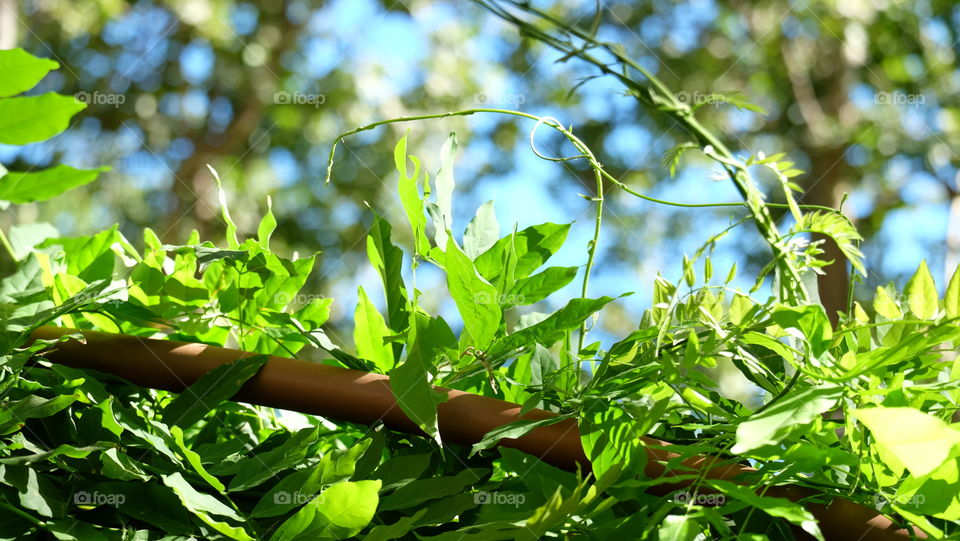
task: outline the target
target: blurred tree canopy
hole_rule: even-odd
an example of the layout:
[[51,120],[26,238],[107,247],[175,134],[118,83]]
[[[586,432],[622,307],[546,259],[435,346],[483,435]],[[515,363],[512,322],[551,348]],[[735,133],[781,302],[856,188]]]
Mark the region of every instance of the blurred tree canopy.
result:
[[[354,280],[365,259],[363,238],[370,220],[367,204],[382,212],[397,212],[391,148],[406,127],[395,125],[354,135],[339,152],[331,185],[322,184],[329,146],[338,134],[387,117],[495,106],[558,117],[592,147],[610,172],[638,191],[682,202],[736,201],[728,185],[711,182],[705,162],[684,159],[674,179],[660,162],[664,152],[690,138],[664,118],[646,115],[615,81],[528,39],[472,2],[416,0],[402,2],[363,0],[255,2],[180,0],[126,1],[6,0],[0,3],[0,42],[58,60],[64,68],[48,76],[37,90],[82,95],[90,106],[69,131],[48,143],[0,149],[0,162],[14,170],[62,162],[81,167],[114,166],[99,181],[60,200],[5,211],[0,225],[50,220],[64,232],[85,231],[115,223],[134,241],[143,227],[153,227],[165,242],[183,238],[195,227],[206,237],[222,232],[209,163],[224,179],[237,222],[251,231],[271,195],[279,226],[274,238],[292,252],[325,251],[318,285],[323,291]],[[956,149],[960,139],[956,53],[960,8],[945,1],[665,2],[595,2],[561,0],[533,3],[595,32],[598,39],[621,43],[627,53],[704,111],[703,122],[717,127],[734,150],[788,153],[807,174],[798,178],[807,203],[842,207],[867,237],[863,250],[882,276],[870,276],[856,294],[865,297],[879,284],[908,275],[925,256],[936,273],[960,263],[960,200]],[[588,168],[573,161],[560,166],[539,161],[523,144],[531,127],[506,118],[475,115],[412,126],[411,148],[423,148],[429,170],[436,171],[440,144],[454,129],[462,137],[456,182],[471,188],[476,200],[457,209],[461,228],[480,202],[495,194],[508,223],[528,215],[575,216],[589,211],[589,203],[573,195],[595,190]],[[677,269],[680,258],[705,240],[703,232],[731,221],[732,211],[664,208],[618,195],[610,185],[608,220],[600,248],[597,287],[603,289],[603,277],[625,279],[647,292],[656,269]],[[833,310],[846,306],[847,265],[840,260],[821,281],[822,299]],[[729,261],[745,260],[760,246],[745,229],[723,246]],[[573,150],[545,135],[541,151],[568,156]],[[735,108],[737,94],[762,107],[767,114]],[[609,326],[630,326],[628,317]]]

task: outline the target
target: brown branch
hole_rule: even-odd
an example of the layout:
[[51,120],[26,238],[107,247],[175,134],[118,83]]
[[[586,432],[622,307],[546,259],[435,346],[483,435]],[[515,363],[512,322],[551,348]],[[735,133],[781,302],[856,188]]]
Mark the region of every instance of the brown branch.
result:
[[[411,434],[423,434],[419,427],[403,413],[394,399],[389,377],[294,359],[271,357],[258,374],[249,380],[232,399],[267,406],[327,417],[343,422],[371,424],[381,421],[389,428]],[[97,370],[118,376],[139,385],[179,392],[216,367],[254,354],[201,344],[83,331],[85,342],[67,340],[42,356],[46,359],[76,368]],[[554,417],[553,413],[536,409],[520,418],[520,405],[456,390],[436,388],[447,395],[447,401],[438,406],[439,428],[443,440],[464,444],[477,443],[490,430],[521,419],[539,420]],[[837,498],[828,504],[805,503],[805,507],[815,516],[827,540],[901,541],[909,535],[882,514],[848,500]],[[566,420],[539,428],[520,438],[501,440],[500,445],[521,450],[563,469],[590,471],[590,463],[583,449],[576,420]],[[741,481],[740,477],[755,474],[756,470],[739,462],[707,456],[695,456],[680,460],[682,471],[668,469],[666,463],[681,456],[670,451],[671,444],[641,435],[648,458],[645,474],[651,478],[689,473],[690,468],[708,478]],[[815,491],[806,487],[788,485],[771,487],[764,492],[764,496],[785,498],[795,501],[817,496]],[[33,333],[33,339],[55,340],[71,330],[44,326]],[[690,479],[651,487],[651,493],[665,495],[691,485]],[[914,528],[917,537],[926,538],[924,533]]]

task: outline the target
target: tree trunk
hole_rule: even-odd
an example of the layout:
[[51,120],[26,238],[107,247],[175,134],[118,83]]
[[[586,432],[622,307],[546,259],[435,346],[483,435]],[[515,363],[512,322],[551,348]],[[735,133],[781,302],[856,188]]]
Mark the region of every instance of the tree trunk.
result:
[[[795,100],[805,124],[801,147],[810,160],[810,170],[806,180],[803,203],[839,208],[842,198],[843,181],[849,176],[849,167],[844,158],[848,149],[843,116],[850,114],[848,95],[850,76],[849,67],[842,52],[842,44],[838,42],[789,41],[781,37],[781,51]],[[846,312],[849,293],[849,279],[848,262],[836,243],[828,237],[814,234],[814,240],[822,241],[823,259],[833,262],[822,269],[824,273],[818,277],[818,291],[820,299],[832,324],[836,326],[839,320],[839,312]],[[814,63],[824,61],[818,54],[825,48],[833,48],[833,68],[814,81],[811,68]],[[815,89],[822,89],[820,96]]]
[[0,50],[6,50],[16,48],[18,39],[18,27],[17,4],[16,0],[0,0]]
[[[809,149],[808,154],[811,160],[810,182],[803,198],[805,203],[838,208],[842,198],[841,187],[847,165],[844,159],[846,149],[842,147],[821,149]],[[831,238],[821,235],[814,235],[814,240],[823,241],[822,248],[824,252],[821,258],[834,262],[823,268],[824,274],[818,277],[818,289],[820,300],[832,324],[836,326],[839,320],[839,312],[846,312],[849,293],[849,279],[848,261],[835,242]]]

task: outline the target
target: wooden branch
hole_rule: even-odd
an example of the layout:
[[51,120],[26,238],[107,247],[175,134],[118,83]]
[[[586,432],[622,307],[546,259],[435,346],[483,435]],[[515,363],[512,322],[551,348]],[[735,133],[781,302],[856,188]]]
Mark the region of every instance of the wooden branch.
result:
[[[391,429],[412,434],[424,434],[417,425],[404,414],[395,401],[388,376],[363,372],[299,360],[273,356],[242,388],[232,400],[327,417],[336,421],[369,424],[381,421]],[[43,354],[46,359],[76,368],[97,370],[120,377],[142,386],[179,392],[216,367],[253,354],[209,345],[87,331],[82,331],[86,341],[66,340]],[[520,405],[457,390],[439,388],[449,399],[437,407],[442,440],[468,445],[478,442],[491,429],[522,419],[539,420],[555,416],[552,412],[536,409],[521,417]],[[844,499],[835,499],[829,504],[805,503],[805,507],[816,517],[827,540],[857,539],[861,541],[904,540],[908,533],[874,510]],[[571,471],[590,471],[590,464],[582,446],[576,420],[568,419],[554,424],[538,428],[521,438],[501,440],[500,445],[529,453],[555,466]],[[688,467],[699,471],[707,478],[740,481],[739,476],[757,471],[741,463],[708,456],[689,457],[681,461],[685,471],[667,470],[666,462],[681,456],[669,451],[670,443],[641,435],[649,459],[644,473],[651,478],[689,473]],[[764,496],[785,498],[796,501],[818,495],[812,488],[787,485],[771,487],[764,492]],[[32,339],[54,340],[74,330],[44,326],[33,333]],[[651,493],[666,495],[689,486],[689,479],[650,488]],[[922,531],[913,530],[917,537],[926,538]],[[798,539],[807,535],[797,530]]]

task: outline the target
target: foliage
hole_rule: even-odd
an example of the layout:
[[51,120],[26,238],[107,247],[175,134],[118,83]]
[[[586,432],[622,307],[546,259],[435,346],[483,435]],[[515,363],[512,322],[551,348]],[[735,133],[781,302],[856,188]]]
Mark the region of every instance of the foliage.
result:
[[[0,86],[0,144],[19,145],[46,140],[64,131],[74,114],[84,109],[86,105],[72,97],[50,92],[35,96],[15,96],[31,89],[50,71],[59,67],[58,62],[33,56],[21,49],[0,50],[0,68],[5,74]],[[0,163],[0,209],[6,210],[11,203],[23,203],[47,200],[67,190],[86,184],[95,180],[99,172],[109,169],[79,170],[62,164],[45,170],[17,172],[9,171]],[[18,243],[15,247],[0,230],[0,241],[15,261],[25,249],[30,248],[37,239],[37,233],[44,233],[46,223],[23,228],[17,228],[10,233]]]
[[[581,269],[547,265],[565,242],[569,224],[546,223],[502,234],[488,204],[480,207],[463,235],[450,224],[456,139],[452,135],[440,153],[443,170],[432,180],[403,137],[395,146],[396,190],[408,222],[398,226],[376,215],[366,243],[369,260],[383,282],[383,302],[362,291],[356,309],[356,351],[348,351],[324,331],[332,301],[305,288],[319,255],[287,258],[270,249],[276,220],[269,210],[252,238],[243,238],[219,190],[227,245],[221,248],[194,232],[182,244],[165,244],[148,228],[139,249],[114,227],[89,235],[16,245],[17,269],[0,283],[0,401],[0,534],[11,539],[41,534],[60,539],[342,539],[533,539],[548,537],[675,539],[793,539],[791,524],[821,537],[812,515],[799,503],[764,495],[764,487],[790,483],[874,507],[939,537],[956,535],[960,525],[960,435],[953,419],[960,393],[956,348],[960,335],[960,268],[941,297],[924,263],[902,293],[891,286],[879,289],[871,313],[855,302],[836,328],[808,292],[808,278],[824,265],[818,243],[803,241],[809,231],[831,235],[859,267],[858,234],[836,211],[805,208],[792,199],[792,167],[781,155],[737,160],[662,83],[638,67],[645,80],[616,74],[644,104],[680,121],[699,140],[694,149],[718,163],[744,196],[745,220],[757,225],[772,252],[751,296],[730,286],[735,269],[715,281],[711,254],[727,231],[716,234],[686,260],[675,281],[658,275],[651,305],[633,331],[610,345],[586,340],[594,316],[617,299],[588,297],[589,279],[603,214],[603,179],[613,179],[583,142],[557,120],[502,110],[471,110],[442,115],[503,114],[526,118],[563,135],[579,153],[556,161],[585,160],[597,182],[595,229],[582,269],[581,294],[550,314],[524,308],[552,295],[581,274]],[[389,374],[398,404],[433,440],[306,416],[286,415],[227,400],[273,354],[294,356],[307,348],[323,349],[340,366]],[[28,340],[32,329],[47,324],[230,346],[257,354],[212,372],[178,396],[51,363],[44,356],[56,343]],[[577,419],[593,471],[566,473],[510,448],[493,448],[499,438],[519,436],[543,424],[524,422],[497,429],[471,449],[445,442],[438,430],[436,385],[492,396]],[[686,492],[655,493],[677,477],[650,476],[640,435],[669,440],[680,457],[709,454],[728,460],[751,459],[758,471],[734,482],[703,478],[676,462],[669,465],[692,482]],[[415,277],[423,264],[442,270],[459,321],[448,321],[424,308]],[[796,226],[781,233],[750,169],[759,165],[775,173]],[[749,400],[726,396],[719,381],[720,366],[732,367],[756,392]],[[393,227],[402,227],[413,238],[409,254],[393,242]],[[776,274],[770,296],[760,294],[765,273]],[[517,24],[550,43],[548,31]],[[709,492],[715,505],[700,505]]]

